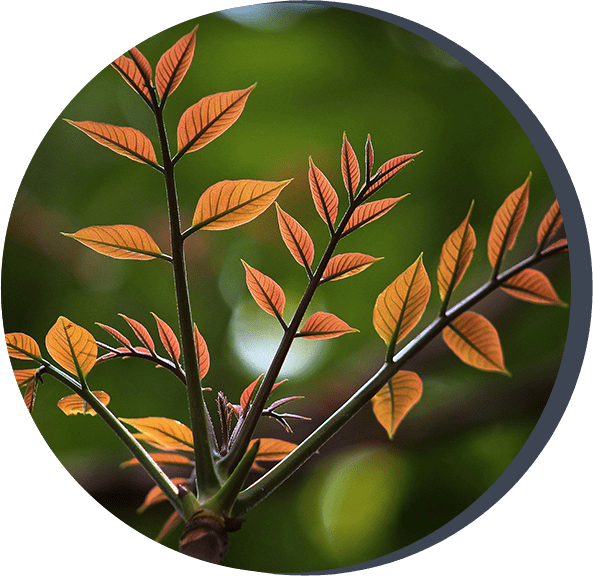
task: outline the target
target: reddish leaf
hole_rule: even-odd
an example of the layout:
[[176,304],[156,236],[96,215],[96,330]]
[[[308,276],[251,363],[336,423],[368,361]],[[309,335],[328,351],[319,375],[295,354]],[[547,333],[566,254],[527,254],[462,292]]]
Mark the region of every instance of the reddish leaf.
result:
[[423,263],[421,254],[417,260],[380,294],[376,301],[373,313],[373,324],[380,337],[384,340],[388,347],[394,342],[399,343],[416,325],[425,311],[430,296],[431,288],[430,282]]
[[[160,502],[168,500],[166,496],[162,491],[160,487],[154,486],[148,493],[144,500],[143,504],[138,508],[137,512],[140,513],[144,512],[146,509]],[[172,478],[171,482],[176,485],[180,484],[183,485],[187,485],[189,482],[187,478]]]
[[[254,393],[256,389],[263,377],[263,375],[261,375],[245,389],[241,395],[240,401],[241,409],[245,410],[252,399]],[[286,382],[286,380],[282,380],[282,381],[275,383],[270,391],[270,395],[282,384]]]
[[34,378],[37,371],[37,367],[32,369],[25,369],[13,370],[18,386],[20,387],[28,385]]
[[199,150],[226,131],[239,117],[244,109],[247,98],[255,86],[255,84],[246,89],[220,93],[205,97],[185,111],[181,118],[177,131],[178,155]]
[[[88,405],[88,403],[82,398],[76,394],[75,394],[64,397],[56,405],[67,415],[71,415],[84,414],[92,416],[96,416],[96,411]],[[92,394],[104,405],[107,406],[110,401],[110,396],[106,393],[102,391],[96,391]]]
[[250,222],[265,211],[276,199],[280,193],[291,181],[269,182],[250,180],[241,180],[237,181],[222,181],[208,188],[200,198],[198,202],[192,223],[192,228],[208,230],[226,230]]
[[323,281],[333,281],[349,277],[357,274],[363,271],[374,263],[382,259],[359,253],[348,253],[335,256],[331,258],[326,267],[323,277]]
[[28,412],[32,413],[36,396],[38,381],[34,379],[28,383],[25,392],[24,399]]
[[120,313],[119,315],[125,320],[132,329],[138,338],[146,347],[150,353],[155,354],[155,347],[154,342],[150,334],[146,328],[139,322],[128,317]]
[[155,79],[158,93],[162,101],[175,91],[181,82],[187,71],[191,63],[194,54],[197,25],[190,33],[184,36],[178,41],[166,52],[162,56],[157,64]]
[[5,339],[9,355],[11,358],[28,360],[39,360],[41,357],[41,353],[38,345],[34,339],[23,333],[10,333],[5,335]]
[[199,368],[200,379],[203,379],[207,374],[209,370],[210,364],[210,357],[208,348],[205,340],[199,331],[195,323],[194,324],[194,342],[197,356],[198,360]]
[[152,78],[152,68],[150,64],[143,54],[139,50],[138,48],[134,47],[129,50],[131,58],[139,69],[144,78],[148,81],[148,84],[153,85]]
[[315,206],[318,213],[325,222],[333,227],[338,213],[338,197],[336,192],[327,178],[315,165],[310,156],[309,161],[309,183]]
[[360,167],[355,153],[346,136],[344,131],[343,138],[343,143],[341,161],[342,174],[346,190],[347,190],[351,199],[353,199],[356,194],[360,180]]
[[181,351],[179,342],[174,332],[169,325],[159,318],[156,314],[152,313],[152,314],[156,321],[160,339],[166,351],[178,366]]
[[344,236],[379,218],[388,212],[400,201],[408,195],[396,198],[390,198],[366,203],[356,208],[353,213],[345,228],[342,236]]
[[72,374],[85,377],[95,365],[97,355],[97,344],[91,333],[61,315],[47,334],[45,342],[48,351],[54,360]]
[[548,252],[555,249],[559,248],[563,248],[563,249],[559,251],[563,252],[568,251],[568,245],[567,240],[568,239],[564,238],[559,240],[548,246],[545,252]]
[[497,212],[494,218],[488,241],[488,257],[492,267],[496,269],[499,267],[505,252],[512,249],[525,217],[528,205],[529,189],[531,174],[529,174],[524,184],[509,195],[501,207]]
[[459,227],[450,235],[443,246],[437,271],[437,280],[440,296],[443,301],[450,295],[461,280],[471,261],[476,244],[475,232],[469,223],[469,220],[473,206],[473,202],[466,217]]
[[113,225],[109,226],[95,226],[82,229],[73,234],[62,233],[65,237],[73,238],[88,247],[99,253],[118,259],[149,260],[162,256],[161,250],[149,234],[143,229],[133,225]]
[[261,438],[256,440],[255,439],[250,442],[249,447],[253,446],[253,443],[259,440],[260,444],[258,452],[256,457],[256,461],[279,461],[283,459],[298,446],[297,444],[290,442],[269,438]]
[[558,201],[556,200],[546,214],[538,229],[537,236],[537,242],[539,246],[543,246],[549,239],[553,237],[563,223],[562,215],[559,208]]
[[[193,466],[194,462],[185,456],[173,453],[149,453],[152,459],[159,464],[165,464],[183,466]],[[138,459],[134,458],[119,464],[121,469],[136,465],[140,465]]]
[[519,299],[534,303],[567,306],[564,302],[560,300],[557,294],[549,280],[542,272],[531,269],[526,269],[513,276],[502,285],[502,290],[511,295]]
[[94,323],[103,329],[107,332],[116,340],[128,349],[132,349],[132,344],[125,336],[115,329],[109,326],[99,323]]
[[127,127],[121,127],[97,122],[89,121],[77,122],[66,120],[70,124],[74,126],[86,134],[95,141],[119,154],[127,157],[137,162],[148,164],[154,167],[158,166],[156,156],[151,141],[140,131],[136,129]]
[[334,338],[350,332],[358,332],[358,330],[352,328],[346,323],[333,314],[325,312],[317,312],[310,317],[303,325],[299,331],[298,336],[311,340],[320,340]]
[[314,256],[314,245],[310,236],[303,226],[298,223],[298,221],[281,209],[279,205],[276,203],[280,232],[285,243],[290,252],[298,263],[306,268],[311,267]]
[[120,418],[121,421],[134,427],[143,435],[145,439],[149,440],[156,446],[164,450],[170,450],[175,451],[179,450],[193,452],[193,438],[191,430],[183,424],[174,420],[162,417],[148,417],[144,418],[126,419]]
[[255,269],[249,266],[246,262],[242,261],[246,271],[246,282],[249,290],[256,302],[264,311],[281,319],[283,314],[285,303],[285,296],[283,290],[274,280]]
[[138,49],[134,48],[129,52],[134,54],[134,58],[142,65],[142,71],[138,66],[134,60],[123,55],[115,60],[112,65],[120,74],[127,83],[138,93],[143,96],[146,100],[150,102],[150,92],[143,75],[143,72],[150,81],[152,75],[152,71],[149,63]]
[[443,338],[448,347],[465,363],[482,370],[500,372],[510,375],[504,364],[503,354],[497,331],[491,323],[484,317],[474,312],[469,311],[462,314],[442,331]]
[[382,165],[379,170],[380,174],[376,181],[370,186],[364,197],[368,198],[398,173],[402,169],[413,161],[422,151],[412,154],[408,154],[393,158]]
[[160,542],[166,537],[173,532],[173,531],[183,520],[178,511],[174,511],[168,518],[155,539],[156,542]]
[[416,373],[408,371],[400,371],[372,398],[372,403],[373,411],[380,424],[384,427],[388,434],[392,440],[400,423],[410,410],[420,399],[423,387],[421,379]]

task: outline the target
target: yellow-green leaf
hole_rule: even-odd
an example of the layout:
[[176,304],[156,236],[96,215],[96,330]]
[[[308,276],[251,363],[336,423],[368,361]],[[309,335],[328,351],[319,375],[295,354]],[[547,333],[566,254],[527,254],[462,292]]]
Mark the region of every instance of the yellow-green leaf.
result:
[[55,361],[72,374],[85,377],[94,366],[97,355],[97,344],[91,333],[61,315],[47,334],[45,342],[49,353]]
[[[57,405],[66,415],[70,415],[83,414],[92,416],[96,416],[96,411],[88,405],[88,403],[82,398],[76,394],[64,397],[60,400]],[[107,406],[110,401],[110,396],[106,393],[102,391],[96,391],[92,394],[104,405]]]

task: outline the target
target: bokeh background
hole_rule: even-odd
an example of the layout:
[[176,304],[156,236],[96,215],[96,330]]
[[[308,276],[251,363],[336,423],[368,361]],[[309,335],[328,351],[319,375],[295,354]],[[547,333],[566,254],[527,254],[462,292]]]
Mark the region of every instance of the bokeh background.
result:
[[[486,242],[492,218],[505,197],[533,171],[529,212],[517,245],[505,261],[510,264],[533,252],[537,227],[555,195],[537,154],[514,118],[484,84],[455,59],[414,34],[386,22],[342,9],[297,5],[261,5],[208,15],[165,31],[138,46],[155,67],[161,54],[199,22],[195,58],[184,82],[167,103],[166,116],[172,141],[182,112],[205,95],[257,85],[239,121],[225,135],[179,162],[177,174],[183,221],[188,226],[201,192],[223,179],[294,180],[279,197],[280,205],[310,230],[319,256],[327,243],[327,228],[314,210],[306,178],[309,154],[333,183],[346,206],[340,171],[341,138],[345,130],[361,162],[367,133],[372,134],[377,166],[396,155],[424,150],[422,155],[381,190],[379,197],[411,195],[385,217],[343,240],[338,252],[357,251],[385,258],[360,275],[322,286],[310,309],[334,312],[361,332],[325,342],[298,342],[284,369],[284,392],[307,397],[292,406],[313,419],[296,425],[291,436],[273,422],[264,422],[259,433],[298,442],[327,417],[381,365],[385,347],[371,325],[376,296],[422,253],[434,287],[428,309],[415,334],[437,314],[436,268],[442,243],[463,219],[473,198],[477,202],[471,219],[479,241],[472,265],[454,296],[457,302],[489,277]],[[450,521],[485,492],[513,460],[538,420],[556,378],[568,328],[568,310],[527,304],[501,293],[492,295],[478,307],[498,328],[511,378],[475,370],[461,363],[438,338],[409,364],[423,378],[425,393],[390,443],[368,406],[310,461],[248,517],[243,529],[233,535],[224,565],[273,572],[302,572],[344,567],[387,554],[414,542]],[[92,225],[130,223],[147,229],[162,248],[168,246],[166,201],[160,174],[112,153],[58,119],[43,140],[21,184],[10,220],[2,268],[2,300],[5,331],[25,331],[40,342],[60,314],[91,330],[100,341],[110,341],[93,322],[101,322],[128,331],[118,311],[145,323],[157,335],[150,311],[175,326],[176,314],[171,273],[166,262],[124,262],[104,257],[58,234]],[[264,371],[280,337],[276,321],[257,307],[246,289],[241,259],[274,278],[285,290],[289,317],[306,285],[306,276],[281,241],[273,208],[255,221],[232,231],[196,233],[187,243],[194,316],[210,348],[213,363],[205,384],[214,388],[208,399],[211,409],[218,389],[236,403],[243,388]],[[172,510],[166,502],[139,515],[135,513],[151,483],[143,471],[117,467],[129,455],[99,418],[65,417],[55,403],[69,391],[49,379],[39,390],[33,418],[53,452],[90,494],[120,519],[152,538]],[[105,363],[91,372],[90,387],[110,393],[112,410],[120,417],[166,416],[189,424],[185,391],[169,374],[134,360]],[[156,142],[156,131],[148,108],[109,65],[67,105],[61,117],[137,127]],[[563,300],[570,301],[569,262],[565,255],[542,266]],[[180,529],[163,543],[176,548]]]

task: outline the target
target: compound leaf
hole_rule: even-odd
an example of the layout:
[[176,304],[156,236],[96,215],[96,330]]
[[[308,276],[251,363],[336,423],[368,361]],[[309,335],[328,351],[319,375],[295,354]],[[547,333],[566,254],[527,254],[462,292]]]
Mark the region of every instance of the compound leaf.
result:
[[97,356],[97,344],[91,333],[61,315],[47,334],[45,341],[47,349],[54,360],[69,372],[80,377],[85,377],[94,366]]

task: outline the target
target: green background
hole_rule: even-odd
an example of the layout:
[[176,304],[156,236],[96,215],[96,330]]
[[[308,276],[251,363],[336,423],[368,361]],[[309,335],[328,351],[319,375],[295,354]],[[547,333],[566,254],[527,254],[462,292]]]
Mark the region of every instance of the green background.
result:
[[[5,108],[15,110],[6,119],[11,147],[7,172],[6,216],[19,181],[37,144],[70,97],[95,73],[133,43],[196,14],[194,9],[173,8],[167,15],[129,14],[118,5],[118,20],[105,4],[91,17],[71,12],[66,2],[63,13],[53,14],[49,27],[47,14],[38,11],[6,52],[20,55],[11,61],[7,77],[18,78],[15,98],[9,98]],[[584,491],[584,467],[577,446],[581,446],[578,408],[584,410],[587,390],[579,387],[580,402],[573,402],[550,446],[514,491],[472,527],[436,547],[399,564],[417,572],[455,561],[455,568],[469,573],[471,569],[499,570],[508,565],[510,554],[531,568],[549,568],[566,557],[575,557],[584,536],[578,524]],[[455,40],[491,66],[517,90],[544,124],[561,151],[578,189],[583,189],[578,179],[579,159],[586,152],[579,139],[585,136],[585,123],[578,116],[579,104],[584,105],[585,87],[575,63],[582,54],[574,28],[581,21],[561,23],[544,14],[520,13],[520,6],[513,2],[513,12],[495,11],[485,13],[461,2],[454,14],[450,2],[446,12],[439,13],[437,7],[424,3],[414,8],[398,10],[398,14],[420,22]],[[18,445],[9,441],[8,462],[15,462],[15,474],[8,478],[3,490],[16,489],[29,502],[35,502],[33,515],[19,516],[20,507],[15,507],[9,523],[17,541],[11,550],[34,564],[40,558],[39,566],[57,565],[65,554],[69,555],[64,570],[67,574],[74,565],[93,571],[106,568],[118,560],[129,563],[128,546],[145,555],[137,564],[151,573],[160,565],[182,569],[191,567],[187,560],[154,545],[120,525],[87,497],[65,473],[31,426],[25,426],[24,411],[15,418],[20,438]],[[566,28],[570,59],[562,57],[564,46],[546,44],[544,32],[553,25],[556,39]],[[20,410],[15,389],[9,386],[12,407],[3,419],[8,440],[12,434],[12,417]],[[569,97],[571,105],[558,115],[553,104]],[[505,30],[484,46],[495,20],[497,30]],[[27,538],[28,531],[38,534],[48,531],[45,538]],[[201,12],[225,7],[202,4]],[[84,531],[72,528],[84,517]],[[27,444],[27,459],[23,462],[23,442]],[[37,551],[35,555],[25,552],[31,545]],[[585,215],[591,209],[582,198]],[[83,29],[79,23],[93,21]],[[62,58],[69,64],[56,66]],[[41,277],[37,289],[41,291],[43,282]]]

